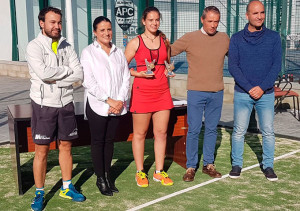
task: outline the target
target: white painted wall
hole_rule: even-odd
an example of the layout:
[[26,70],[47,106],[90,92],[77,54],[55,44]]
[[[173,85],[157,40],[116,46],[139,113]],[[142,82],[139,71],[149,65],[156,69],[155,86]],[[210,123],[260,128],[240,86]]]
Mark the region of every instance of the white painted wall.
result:
[[10,5],[10,0],[1,0],[1,4],[0,29],[0,49],[1,47],[0,54],[0,60],[12,61],[12,44],[11,25]]

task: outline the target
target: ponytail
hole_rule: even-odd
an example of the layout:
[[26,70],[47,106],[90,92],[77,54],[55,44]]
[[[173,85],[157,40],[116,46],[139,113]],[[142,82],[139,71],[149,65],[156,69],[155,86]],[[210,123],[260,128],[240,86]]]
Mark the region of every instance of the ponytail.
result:
[[170,56],[171,52],[170,43],[166,36],[162,31],[158,30],[157,32],[158,36],[162,38],[166,47],[167,51],[167,58],[168,56],[167,61],[169,64],[170,62]]

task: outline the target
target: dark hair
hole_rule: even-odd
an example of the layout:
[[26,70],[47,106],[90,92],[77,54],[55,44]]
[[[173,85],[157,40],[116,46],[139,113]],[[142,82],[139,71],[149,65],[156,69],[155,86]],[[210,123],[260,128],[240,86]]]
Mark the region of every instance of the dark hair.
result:
[[38,16],[39,21],[41,21],[45,22],[45,15],[49,12],[53,12],[60,15],[62,18],[62,14],[60,9],[52,7],[45,7],[47,8],[43,8],[40,12]]
[[96,18],[93,23],[93,30],[96,31],[97,29],[97,25],[103,21],[111,23],[111,21],[107,18],[103,16],[100,16]]
[[146,20],[147,16],[150,12],[154,12],[153,11],[158,13],[160,18],[160,20],[162,16],[160,12],[156,7],[152,6],[151,7],[147,7],[143,12],[142,16],[142,20]]
[[[38,17],[39,21],[41,21],[45,22],[45,17],[48,12],[54,12],[56,14],[60,15],[62,18],[62,14],[60,9],[52,7],[45,7],[47,8],[43,8],[39,13]],[[42,29],[41,27],[40,25],[40,29]]]
[[203,11],[201,18],[204,19],[206,18],[206,14],[209,12],[213,12],[219,15],[220,15],[220,12],[218,8],[214,6],[210,6],[206,7]]
[[[147,16],[150,12],[157,12],[159,15],[160,19],[162,19],[162,16],[159,10],[157,10],[159,9],[153,6],[149,7],[147,7],[143,12],[142,16],[142,20],[146,20]],[[168,50],[170,46],[170,42],[167,40],[166,36],[162,31],[158,30],[157,31],[157,36],[158,36],[162,37],[166,46],[167,50]]]

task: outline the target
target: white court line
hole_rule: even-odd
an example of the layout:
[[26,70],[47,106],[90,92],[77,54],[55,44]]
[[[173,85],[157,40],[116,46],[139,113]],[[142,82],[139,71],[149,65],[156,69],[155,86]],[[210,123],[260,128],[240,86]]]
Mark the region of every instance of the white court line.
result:
[[[165,196],[151,201],[133,208],[132,208],[127,211],[135,211],[146,207],[157,203],[162,201],[179,195],[187,192],[198,188],[209,184],[226,178],[230,175],[229,174],[225,174],[227,175],[223,175],[221,178],[217,178],[210,180],[207,181],[194,186],[181,190]],[[274,160],[278,160],[300,152],[300,149],[274,158]],[[246,171],[259,166],[260,165],[259,163],[242,169],[242,172]]]

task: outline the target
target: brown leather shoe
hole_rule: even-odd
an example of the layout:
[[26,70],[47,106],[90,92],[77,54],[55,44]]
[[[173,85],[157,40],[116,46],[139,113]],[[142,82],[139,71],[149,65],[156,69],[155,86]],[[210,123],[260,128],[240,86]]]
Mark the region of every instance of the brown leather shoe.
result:
[[217,178],[221,178],[222,176],[220,172],[216,171],[215,166],[214,164],[209,164],[205,166],[203,166],[202,172],[209,175],[210,177]]
[[183,181],[188,182],[194,181],[195,173],[195,169],[193,168],[188,168],[186,171],[186,172],[183,177]]

